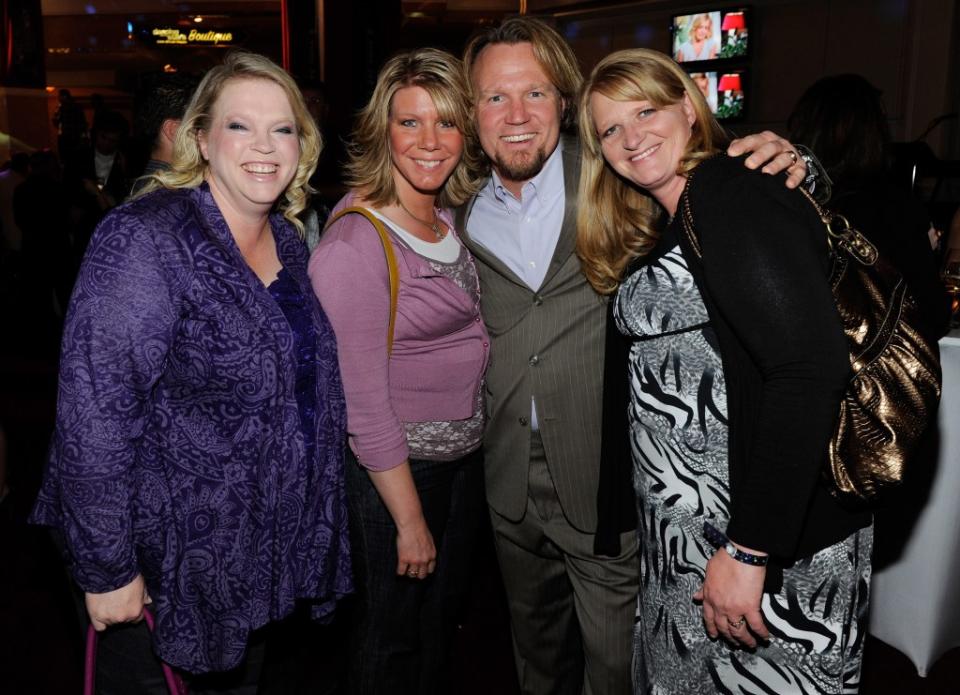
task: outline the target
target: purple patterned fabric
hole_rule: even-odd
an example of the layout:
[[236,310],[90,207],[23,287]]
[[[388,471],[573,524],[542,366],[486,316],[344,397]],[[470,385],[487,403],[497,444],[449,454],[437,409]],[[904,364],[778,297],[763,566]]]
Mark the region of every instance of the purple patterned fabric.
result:
[[241,662],[249,631],[289,614],[298,598],[316,599],[315,615],[329,614],[337,598],[352,590],[343,481],[345,407],[332,328],[313,296],[306,273],[307,251],[292,226],[278,214],[271,217],[279,258],[308,305],[315,335],[314,455],[308,456],[296,394],[298,364],[295,335],[276,301],[245,263],[206,185],[193,189],[156,192],[116,208],[99,226],[83,262],[64,328],[56,427],[48,467],[32,521],[61,528],[71,555],[73,576],[84,591],[105,592],[124,585],[143,573],[157,614],[156,649],[163,660],[192,672],[229,669]]
[[300,425],[308,458],[312,457],[316,444],[312,425],[316,416],[317,399],[316,386],[316,362],[315,355],[316,333],[312,318],[312,304],[302,291],[286,268],[281,268],[276,279],[268,286],[268,290],[287,320],[293,333],[296,359],[295,396],[297,402]]

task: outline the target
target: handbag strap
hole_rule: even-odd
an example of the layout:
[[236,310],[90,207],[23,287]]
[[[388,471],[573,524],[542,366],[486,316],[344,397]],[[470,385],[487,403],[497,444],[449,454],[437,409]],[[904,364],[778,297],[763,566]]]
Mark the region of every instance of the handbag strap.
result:
[[[91,623],[87,630],[85,654],[84,685],[83,695],[94,695],[95,691],[96,669],[96,654],[99,635]],[[162,672],[170,695],[188,695],[188,690],[185,682],[179,675],[175,673],[170,665],[165,662],[161,661]],[[151,634],[155,629],[155,620],[148,608],[144,607],[143,618]]]
[[838,213],[823,208],[805,188],[799,188],[801,192],[814,207],[826,228],[828,243],[832,249],[835,244],[840,246],[851,256],[860,263],[866,266],[873,266],[879,258],[879,252],[876,246],[854,227],[846,217]]
[[695,230],[693,217],[689,197],[689,192],[694,173],[692,170],[688,175],[681,197],[680,202],[679,209],[676,213],[681,215],[681,225],[693,252],[696,256],[698,260],[702,261],[702,253]]
[[380,219],[369,209],[357,206],[353,206],[344,209],[335,214],[327,221],[326,228],[341,218],[349,214],[360,214],[370,222],[377,232],[381,242],[386,259],[388,272],[390,295],[390,309],[387,338],[387,348],[388,356],[392,351],[396,315],[397,310],[399,287],[399,280],[397,262],[389,234]]

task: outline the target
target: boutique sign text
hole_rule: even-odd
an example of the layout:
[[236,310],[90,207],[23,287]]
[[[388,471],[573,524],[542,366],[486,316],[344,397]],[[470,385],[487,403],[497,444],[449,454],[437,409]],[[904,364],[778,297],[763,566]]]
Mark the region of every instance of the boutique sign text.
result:
[[187,32],[174,28],[153,28],[151,33],[156,39],[157,45],[223,45],[233,42],[233,32],[203,31],[192,29]]

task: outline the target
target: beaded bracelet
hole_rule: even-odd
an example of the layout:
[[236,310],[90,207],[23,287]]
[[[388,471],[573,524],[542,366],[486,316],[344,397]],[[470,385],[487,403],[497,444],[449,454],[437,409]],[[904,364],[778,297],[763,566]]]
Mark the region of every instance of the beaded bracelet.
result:
[[703,530],[704,536],[715,548],[722,548],[735,560],[748,565],[762,567],[766,566],[770,556],[752,554],[739,549],[729,540],[727,536],[705,520]]

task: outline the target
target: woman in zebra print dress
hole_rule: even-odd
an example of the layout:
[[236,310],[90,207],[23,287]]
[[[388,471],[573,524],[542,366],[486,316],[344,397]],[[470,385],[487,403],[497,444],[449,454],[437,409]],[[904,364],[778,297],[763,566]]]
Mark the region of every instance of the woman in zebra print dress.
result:
[[637,48],[601,60],[583,91],[580,126],[584,148],[578,247],[588,277],[600,293],[612,294],[618,328],[633,339],[630,356],[630,421],[641,552],[641,609],[635,637],[638,690],[658,694],[721,693],[853,693],[857,692],[870,573],[871,516],[842,508],[820,482],[820,473],[850,367],[845,342],[826,279],[828,270],[824,229],[803,196],[719,153],[726,140],[695,85],[667,56]]

